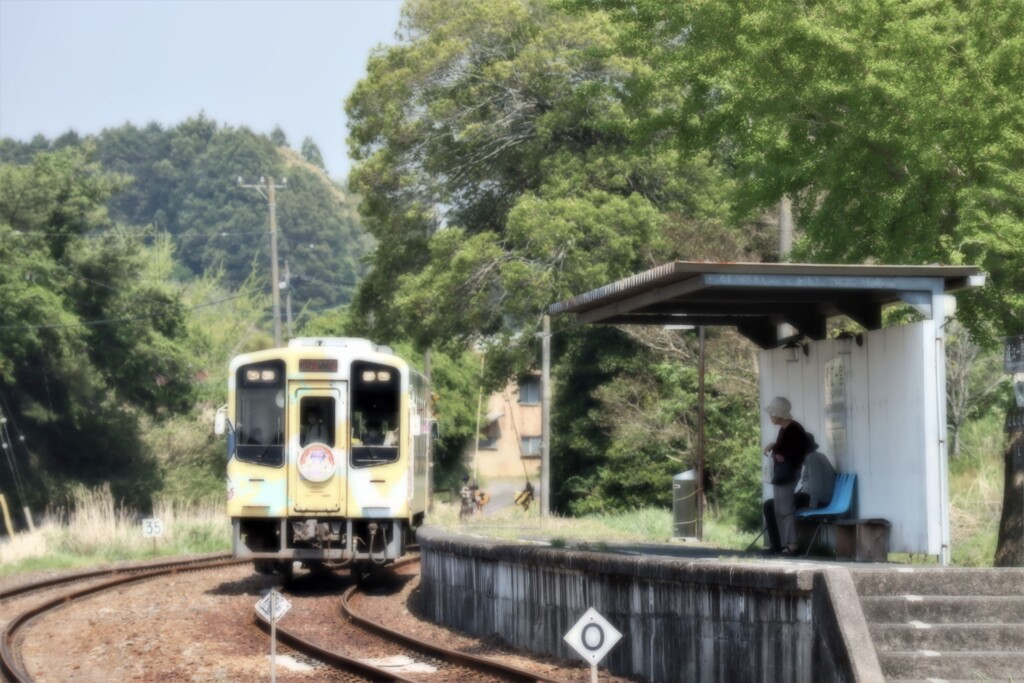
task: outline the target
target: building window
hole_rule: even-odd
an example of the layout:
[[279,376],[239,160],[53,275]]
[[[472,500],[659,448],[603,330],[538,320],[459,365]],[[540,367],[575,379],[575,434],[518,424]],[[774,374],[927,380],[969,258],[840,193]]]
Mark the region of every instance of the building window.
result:
[[520,380],[518,389],[519,393],[519,404],[528,405],[538,405],[540,402],[540,378],[536,376],[529,376]]
[[525,436],[521,438],[521,448],[523,456],[537,456],[541,454],[541,436]]
[[482,450],[498,450],[498,442],[501,436],[500,419],[504,414],[499,411],[487,414],[487,422],[478,438],[478,448]]

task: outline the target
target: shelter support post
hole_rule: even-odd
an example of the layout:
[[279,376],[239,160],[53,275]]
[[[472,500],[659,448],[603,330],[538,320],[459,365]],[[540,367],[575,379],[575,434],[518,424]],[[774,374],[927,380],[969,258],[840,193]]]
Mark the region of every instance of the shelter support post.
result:
[[940,549],[939,560],[940,566],[949,566],[951,559],[951,538],[949,514],[949,481],[947,440],[946,373],[945,328],[947,296],[941,287],[934,287],[932,293],[932,317],[935,333],[935,358],[934,362],[936,395],[936,441],[939,464],[939,476],[940,494],[937,501],[940,524]]

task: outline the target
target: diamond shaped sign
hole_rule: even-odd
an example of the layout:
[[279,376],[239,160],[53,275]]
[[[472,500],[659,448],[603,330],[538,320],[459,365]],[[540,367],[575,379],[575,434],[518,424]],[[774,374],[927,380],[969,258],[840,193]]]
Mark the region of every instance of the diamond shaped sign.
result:
[[594,665],[601,661],[615,644],[621,639],[622,634],[600,614],[594,608],[590,608],[570,630],[563,639],[589,662]]
[[272,589],[256,604],[255,608],[261,617],[268,622],[276,624],[293,605],[288,600],[274,589]]

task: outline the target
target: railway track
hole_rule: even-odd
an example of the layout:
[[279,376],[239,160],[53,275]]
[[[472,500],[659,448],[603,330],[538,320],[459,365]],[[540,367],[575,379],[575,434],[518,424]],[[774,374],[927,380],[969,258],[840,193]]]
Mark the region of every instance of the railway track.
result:
[[[540,673],[513,666],[495,659],[471,654],[452,649],[402,633],[381,624],[378,619],[360,613],[353,607],[353,599],[359,594],[360,586],[356,583],[345,590],[341,597],[340,615],[356,627],[377,636],[394,658],[425,664],[435,671],[415,678],[361,657],[321,647],[295,629],[276,624],[276,632],[279,640],[297,652],[368,681],[418,682],[431,680],[509,683],[528,682],[562,683],[562,679],[552,678]],[[257,615],[256,622],[267,633],[270,628],[270,624]],[[394,568],[418,562],[418,557],[398,564]]]
[[[329,680],[358,681],[556,681],[561,680],[500,661],[447,648],[415,638],[378,623],[380,619],[359,612],[359,584],[349,585],[342,595],[339,610],[337,589],[314,582],[314,595],[303,595],[301,585],[298,593],[290,597],[318,604],[315,610],[324,618],[328,628],[320,631],[320,645],[315,636],[303,632],[310,619],[286,619],[291,624],[276,624],[277,637],[280,643],[330,669]],[[0,619],[10,618],[0,633],[0,678],[20,682],[33,680],[22,659],[21,651],[26,642],[25,627],[38,617],[75,601],[136,582],[172,575],[248,563],[231,559],[225,554],[186,561],[159,562],[107,570],[81,572],[0,590],[0,602],[5,608]],[[404,673],[385,663],[375,663],[372,653],[383,653],[425,665],[432,673]],[[392,567],[392,573],[405,564],[418,563],[418,557]],[[255,620],[266,632],[269,625],[257,616]],[[350,648],[347,652],[336,651],[339,645]],[[352,579],[342,576],[341,587]],[[41,666],[36,656],[34,667]],[[23,600],[27,603],[23,606],[15,600]]]
[[33,681],[28,672],[24,670],[17,653],[16,642],[20,632],[31,620],[38,616],[81,598],[143,580],[190,571],[198,571],[246,563],[247,561],[235,560],[225,554],[191,559],[148,563],[127,567],[82,572],[20,585],[0,592],[0,605],[11,599],[66,586],[84,583],[89,585],[79,589],[60,593],[57,597],[41,602],[11,618],[0,634],[0,669],[6,680],[20,682]]

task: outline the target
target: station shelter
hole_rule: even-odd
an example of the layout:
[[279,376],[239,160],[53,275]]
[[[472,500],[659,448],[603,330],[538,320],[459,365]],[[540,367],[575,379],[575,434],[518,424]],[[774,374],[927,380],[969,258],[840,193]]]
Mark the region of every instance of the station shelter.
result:
[[[956,302],[951,293],[985,285],[985,275],[975,266],[935,266],[726,263],[675,261],[552,305],[549,313],[571,315],[580,323],[673,326],[731,326],[758,346],[759,390],[762,409],[775,395],[789,398],[794,416],[817,440],[838,471],[857,474],[853,515],[890,521],[889,551],[935,555],[944,566],[950,557],[944,324],[955,314]],[[914,322],[883,327],[883,308],[905,303],[917,311]],[[857,323],[862,333],[829,338],[826,323],[843,315]],[[774,441],[777,430],[761,409],[761,445]],[[772,492],[766,475],[765,494]]]

